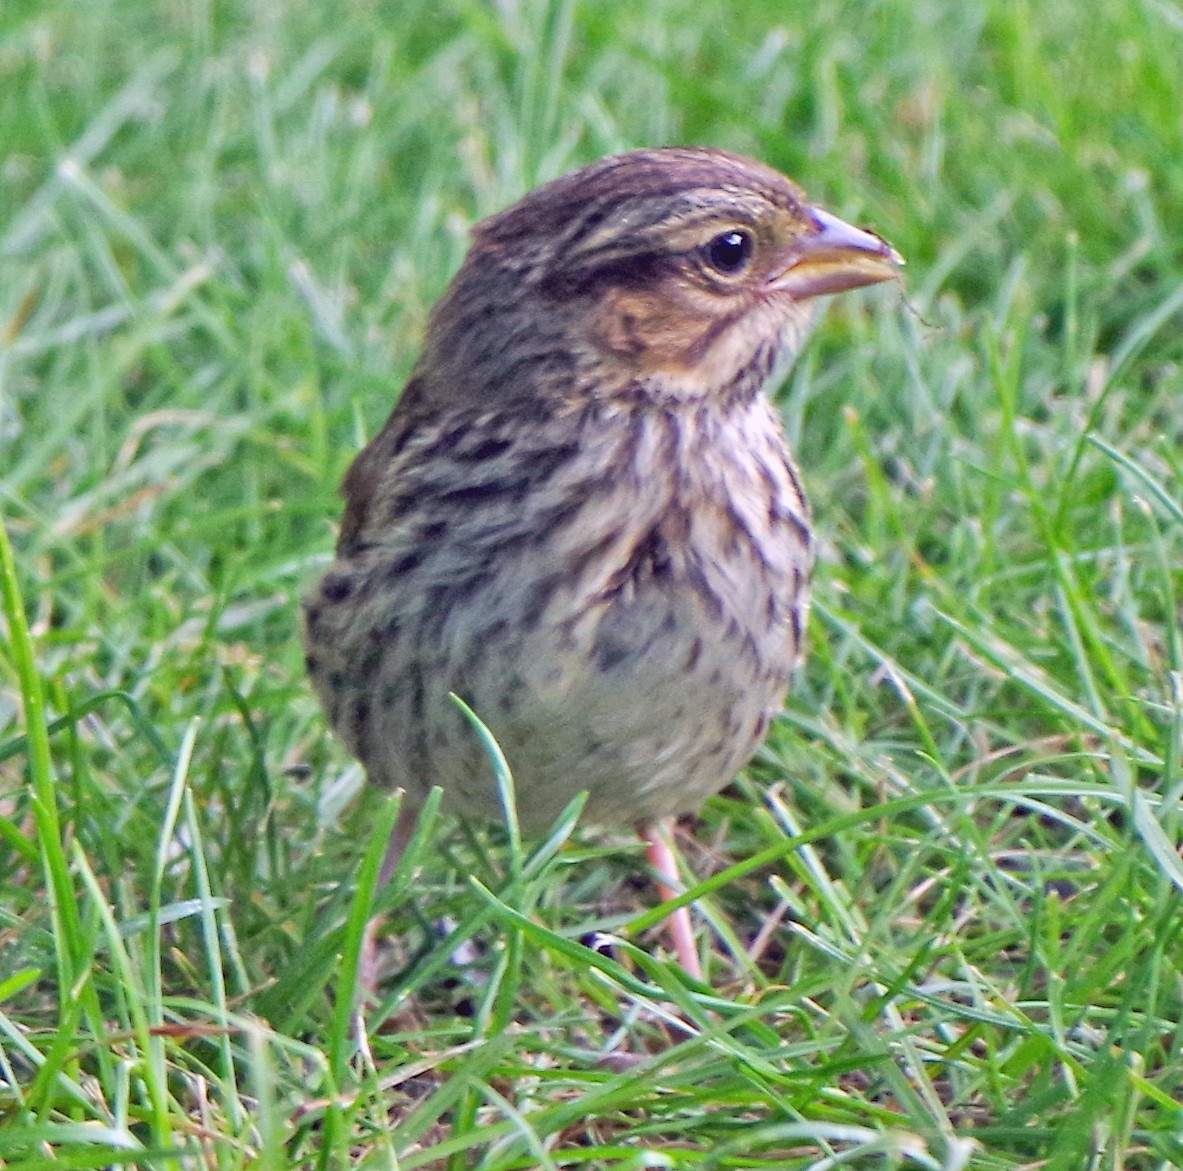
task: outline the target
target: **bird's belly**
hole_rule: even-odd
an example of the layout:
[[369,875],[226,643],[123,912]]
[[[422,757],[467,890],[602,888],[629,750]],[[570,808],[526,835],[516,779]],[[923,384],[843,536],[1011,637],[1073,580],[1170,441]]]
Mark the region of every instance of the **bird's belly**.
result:
[[[521,820],[528,826],[547,825],[579,791],[588,792],[588,819],[607,824],[691,810],[731,780],[763,738],[773,715],[782,705],[798,650],[795,636],[805,599],[788,581],[759,585],[753,570],[743,597],[720,600],[671,583],[550,616],[515,645],[493,651],[456,687],[497,738],[514,776]],[[474,753],[472,738],[438,733],[430,771],[443,782],[454,779],[456,808],[497,815],[496,794],[487,762]],[[454,727],[455,712],[440,713],[441,723]]]

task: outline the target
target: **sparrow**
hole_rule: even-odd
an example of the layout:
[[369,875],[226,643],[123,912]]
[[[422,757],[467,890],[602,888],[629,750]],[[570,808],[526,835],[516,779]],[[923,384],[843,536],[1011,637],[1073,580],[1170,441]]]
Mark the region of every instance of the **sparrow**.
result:
[[[330,724],[375,785],[405,791],[404,805],[383,870],[391,872],[430,788],[442,785],[445,807],[469,819],[502,817],[493,765],[457,695],[493,734],[512,771],[521,825],[526,831],[546,828],[578,793],[586,793],[586,821],[640,826],[665,898],[679,885],[670,822],[730,783],[764,739],[803,656],[814,543],[810,511],[778,411],[763,388],[800,351],[822,297],[896,278],[903,260],[884,240],[813,205],[790,179],[760,162],[714,149],[660,147],[605,158],[548,183],[476,226],[468,255],[429,319],[421,355],[384,427],[355,459],[344,480],[345,509],[334,561],[303,605],[307,668]],[[673,918],[675,952],[688,973],[702,975],[686,909]]]

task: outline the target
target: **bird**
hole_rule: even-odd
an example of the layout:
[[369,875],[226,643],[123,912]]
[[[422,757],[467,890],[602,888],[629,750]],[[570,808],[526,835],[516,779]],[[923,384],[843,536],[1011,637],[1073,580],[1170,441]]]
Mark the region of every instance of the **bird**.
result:
[[[478,820],[503,817],[494,767],[458,696],[494,736],[512,773],[523,831],[542,831],[582,792],[587,823],[638,826],[665,899],[679,887],[671,824],[732,781],[766,737],[804,654],[814,543],[810,506],[767,382],[794,359],[809,332],[818,298],[896,278],[904,261],[884,239],[814,206],[794,182],[762,162],[713,148],[660,146],[606,157],[544,184],[475,226],[467,256],[429,317],[420,355],[384,426],[353,460],[342,485],[345,506],[334,560],[303,603],[306,666],[328,721],[373,784],[405,793],[382,873],[392,872],[432,786],[442,786],[444,808]],[[690,975],[703,978],[691,922],[681,907],[672,920],[675,956]]]

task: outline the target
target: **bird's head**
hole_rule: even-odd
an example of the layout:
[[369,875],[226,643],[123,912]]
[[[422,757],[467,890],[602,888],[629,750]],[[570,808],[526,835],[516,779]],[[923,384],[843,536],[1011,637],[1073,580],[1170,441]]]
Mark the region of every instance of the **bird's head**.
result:
[[795,354],[810,321],[814,298],[894,278],[903,260],[885,241],[808,204],[802,190],[778,172],[756,161],[709,149],[669,148],[630,152],[592,164],[534,190],[510,208],[478,224],[466,261],[434,313],[418,374],[431,380],[430,396],[475,404],[549,395],[578,403],[591,398],[640,397],[662,401],[744,396],[757,392],[776,362]]

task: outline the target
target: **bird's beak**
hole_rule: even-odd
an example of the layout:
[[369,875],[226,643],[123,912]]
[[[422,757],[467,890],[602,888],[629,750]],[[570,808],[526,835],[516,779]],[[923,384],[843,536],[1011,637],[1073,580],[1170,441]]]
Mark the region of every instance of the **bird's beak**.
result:
[[857,228],[818,208],[805,208],[810,226],[793,242],[786,266],[770,283],[772,288],[800,299],[813,296],[834,294],[895,278],[905,261],[885,240],[870,232]]

